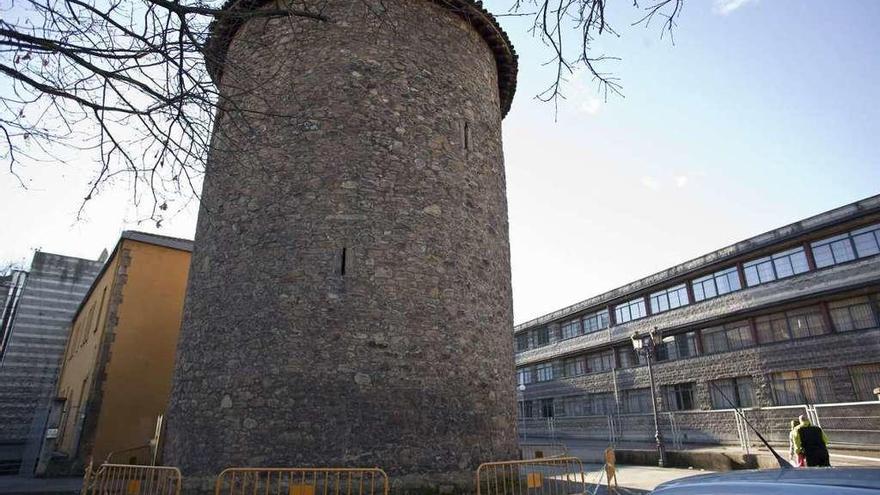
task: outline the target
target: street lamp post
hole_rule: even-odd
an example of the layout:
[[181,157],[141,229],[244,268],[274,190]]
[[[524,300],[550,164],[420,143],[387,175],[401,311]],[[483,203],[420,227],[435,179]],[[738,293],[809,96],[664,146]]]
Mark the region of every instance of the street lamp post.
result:
[[656,446],[658,451],[658,466],[663,467],[667,464],[666,453],[662,435],[659,425],[659,421],[657,407],[657,398],[652,366],[652,362],[656,357],[656,349],[663,342],[661,333],[656,327],[646,336],[634,333],[631,338],[635,352],[645,355],[646,359],[649,377],[651,394]]
[[525,414],[524,399],[524,393],[526,388],[524,384],[520,383],[517,388],[518,393],[519,405],[519,414],[522,420],[522,424],[523,444],[527,441],[526,424]]

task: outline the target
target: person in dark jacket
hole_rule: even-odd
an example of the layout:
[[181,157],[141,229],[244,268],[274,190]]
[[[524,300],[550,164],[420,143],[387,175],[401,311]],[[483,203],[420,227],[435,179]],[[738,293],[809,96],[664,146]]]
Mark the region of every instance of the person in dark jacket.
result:
[[806,467],[830,467],[830,461],[827,447],[828,441],[827,437],[822,429],[817,426],[813,426],[802,414],[799,418],[800,424],[795,430],[795,449],[798,454],[803,454],[805,461]]

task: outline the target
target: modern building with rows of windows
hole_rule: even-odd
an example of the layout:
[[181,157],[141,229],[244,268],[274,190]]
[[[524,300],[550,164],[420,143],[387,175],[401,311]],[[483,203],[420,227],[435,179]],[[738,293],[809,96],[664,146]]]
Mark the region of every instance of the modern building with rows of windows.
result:
[[[651,413],[651,397],[644,357],[634,351],[630,336],[658,329],[665,338],[657,353],[654,371],[660,412],[730,410],[729,398],[737,407],[770,409],[796,405],[841,404],[877,401],[874,391],[880,383],[880,194],[746,240],[515,327],[517,380],[520,386],[520,413],[523,418],[579,418],[634,415]],[[694,437],[713,437],[692,431]]]

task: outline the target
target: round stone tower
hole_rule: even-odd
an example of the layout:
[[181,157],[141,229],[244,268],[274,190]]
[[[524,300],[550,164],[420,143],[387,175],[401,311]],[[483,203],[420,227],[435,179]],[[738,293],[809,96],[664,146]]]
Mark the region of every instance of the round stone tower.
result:
[[[516,54],[494,18],[475,0],[316,0],[304,2],[327,19],[230,15],[215,23],[207,50],[209,68],[222,94],[205,181],[167,423],[165,463],[180,467],[187,478],[209,479],[228,466],[380,466],[398,486],[435,490],[446,484],[469,489],[477,463],[517,456],[508,227],[500,125],[515,90]],[[237,0],[225,7],[230,13],[279,8],[274,1]]]

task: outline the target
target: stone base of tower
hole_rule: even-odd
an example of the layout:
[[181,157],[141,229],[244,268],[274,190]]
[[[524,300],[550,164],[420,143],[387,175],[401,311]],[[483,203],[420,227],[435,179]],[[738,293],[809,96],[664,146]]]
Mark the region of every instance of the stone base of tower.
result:
[[390,493],[404,495],[436,495],[467,494],[476,493],[475,478],[475,472],[469,471],[460,471],[456,472],[413,474],[392,476],[390,480]]
[[[402,475],[389,475],[389,494],[396,495],[460,495],[476,493],[475,476],[475,471],[459,471],[455,472],[406,474]],[[184,475],[181,492],[182,495],[215,495],[217,476],[200,477]],[[368,487],[365,492],[361,492],[355,487],[350,495],[371,495]],[[233,493],[227,490],[220,489],[220,495]],[[382,495],[378,488],[374,495]]]

